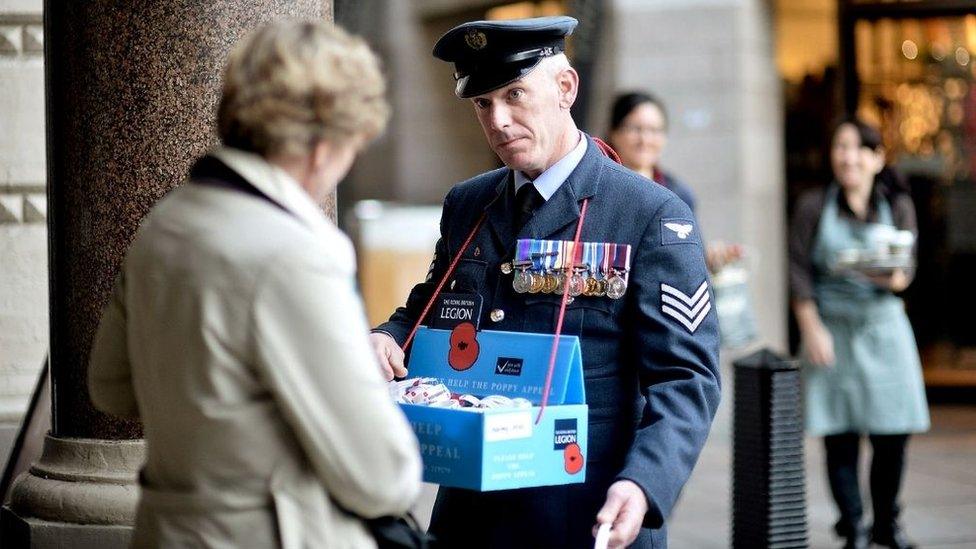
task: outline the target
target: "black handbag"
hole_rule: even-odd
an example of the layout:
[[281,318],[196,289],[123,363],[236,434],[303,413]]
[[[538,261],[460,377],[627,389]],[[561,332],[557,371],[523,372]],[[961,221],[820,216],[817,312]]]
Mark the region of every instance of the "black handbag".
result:
[[411,512],[402,517],[388,516],[364,520],[365,524],[375,540],[379,549],[429,549],[433,547],[434,537],[422,530]]

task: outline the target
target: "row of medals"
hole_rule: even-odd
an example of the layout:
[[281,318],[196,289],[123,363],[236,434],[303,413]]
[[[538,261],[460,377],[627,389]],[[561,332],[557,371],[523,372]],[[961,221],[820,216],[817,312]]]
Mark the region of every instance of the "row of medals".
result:
[[627,282],[623,275],[627,272],[611,268],[608,275],[598,278],[592,275],[586,276],[582,273],[593,272],[586,266],[577,266],[570,275],[567,269],[554,269],[544,272],[529,270],[533,265],[532,261],[506,263],[501,266],[502,272],[507,275],[514,272],[513,289],[518,293],[534,293],[563,294],[567,283],[569,284],[569,295],[573,297],[585,296],[596,297],[608,297],[612,299],[619,299],[625,294],[627,287]]

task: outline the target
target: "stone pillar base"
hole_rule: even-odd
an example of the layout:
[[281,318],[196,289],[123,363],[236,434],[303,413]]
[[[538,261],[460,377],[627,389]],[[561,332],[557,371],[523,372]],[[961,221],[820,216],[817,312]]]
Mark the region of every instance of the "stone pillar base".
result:
[[46,521],[34,518],[22,518],[5,505],[0,512],[0,546],[13,548],[50,549],[69,547],[83,549],[125,549],[129,547],[132,536],[132,526],[88,525]]
[[144,446],[141,440],[109,441],[105,440],[59,438],[49,435],[45,439],[42,457],[28,471],[16,479],[11,491],[10,506],[4,507],[0,521],[0,547],[95,547],[104,548],[127,547],[131,536],[138,496],[137,473],[144,460]]

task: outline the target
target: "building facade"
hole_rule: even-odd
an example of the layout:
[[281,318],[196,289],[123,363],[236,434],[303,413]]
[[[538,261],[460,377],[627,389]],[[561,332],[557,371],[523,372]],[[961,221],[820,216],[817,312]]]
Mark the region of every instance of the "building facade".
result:
[[47,207],[44,116],[43,26],[41,0],[5,0],[0,3],[0,456],[6,457],[47,353],[48,339],[48,307],[46,211]]

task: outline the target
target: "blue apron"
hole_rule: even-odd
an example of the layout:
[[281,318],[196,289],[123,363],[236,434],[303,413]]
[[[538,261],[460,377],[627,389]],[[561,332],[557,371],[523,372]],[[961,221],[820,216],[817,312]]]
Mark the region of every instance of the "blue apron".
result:
[[[873,248],[871,241],[872,224],[839,217],[837,202],[839,187],[833,183],[827,190],[824,207],[812,253],[812,262],[815,273],[815,298],[823,323],[832,336],[836,361],[832,368],[804,365],[806,427],[809,434],[819,436],[851,432],[866,434],[903,434],[927,431],[930,424],[919,357],[914,335],[900,298],[866,281],[829,273],[830,260],[839,250]],[[894,225],[889,203],[882,197],[878,206],[878,224]]]

